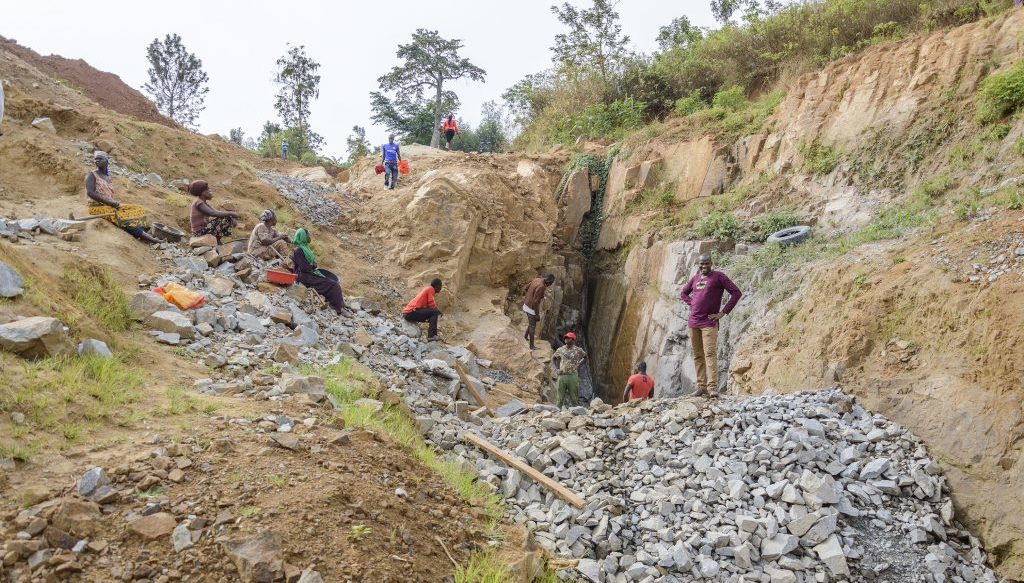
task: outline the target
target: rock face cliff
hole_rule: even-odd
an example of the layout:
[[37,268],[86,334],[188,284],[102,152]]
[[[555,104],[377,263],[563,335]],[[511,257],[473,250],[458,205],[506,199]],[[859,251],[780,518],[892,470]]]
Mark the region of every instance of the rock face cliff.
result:
[[[1019,206],[1000,209],[986,195],[1020,188],[1006,179],[1024,175],[1024,165],[1012,146],[1024,133],[1021,115],[1007,121],[998,140],[975,122],[974,99],[981,79],[1020,60],[1024,11],[994,19],[866,50],[791,83],[774,114],[755,134],[731,138],[697,133],[681,124],[668,124],[660,136],[628,147],[611,163],[587,317],[594,368],[608,398],[615,398],[635,361],[646,360],[664,397],[691,392],[694,377],[680,288],[695,271],[698,254],[717,251],[727,271],[759,246],[692,240],[660,210],[640,204],[653,190],[671,198],[670,209],[726,210],[745,223],[768,211],[791,210],[814,227],[817,240],[834,241],[857,234],[889,209],[907,208],[906,217],[925,211],[906,205],[916,191],[935,196],[928,186],[941,176],[950,195],[916,230],[888,240],[835,247],[794,264],[754,265],[739,276],[747,296],[724,324],[719,347],[720,377],[740,392],[790,391],[839,385],[922,437],[949,468],[954,499],[975,532],[981,533],[1002,575],[1024,579],[1024,524],[1021,501],[1024,424],[1019,404],[1024,395],[1024,342],[1020,340],[1022,264]],[[814,148],[832,158],[827,166],[813,164]]]

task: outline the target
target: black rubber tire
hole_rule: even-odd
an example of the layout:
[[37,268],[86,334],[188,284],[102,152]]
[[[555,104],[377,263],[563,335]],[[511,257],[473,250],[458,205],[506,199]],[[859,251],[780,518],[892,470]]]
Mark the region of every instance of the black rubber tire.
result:
[[812,227],[800,225],[780,230],[770,235],[765,242],[770,243],[777,243],[781,245],[790,245],[802,242],[810,237]]

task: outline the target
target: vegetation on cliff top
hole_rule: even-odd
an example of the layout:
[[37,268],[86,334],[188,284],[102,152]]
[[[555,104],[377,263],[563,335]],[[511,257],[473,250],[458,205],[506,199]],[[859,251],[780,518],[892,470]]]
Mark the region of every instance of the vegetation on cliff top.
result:
[[[737,134],[759,116],[735,116],[735,111],[745,111],[746,95],[767,93],[779,80],[812,70],[865,47],[941,27],[968,23],[1010,8],[1013,0],[930,0],[821,0],[809,2],[759,2],[755,0],[712,1],[722,26],[713,30],[693,26],[686,17],[677,18],[662,28],[658,38],[660,50],[649,56],[627,50],[629,38],[622,34],[613,2],[595,0],[591,8],[552,7],[568,31],[556,37],[552,52],[553,68],[525,77],[502,95],[522,130],[515,144],[521,148],[539,148],[552,144],[573,145],[577,139],[619,139],[632,130],[671,115],[698,117],[700,121],[719,120],[725,133]],[[1016,99],[1008,94],[1016,82],[1009,79],[986,85],[993,108],[983,115],[1001,117]],[[753,113],[772,112],[771,106]]]

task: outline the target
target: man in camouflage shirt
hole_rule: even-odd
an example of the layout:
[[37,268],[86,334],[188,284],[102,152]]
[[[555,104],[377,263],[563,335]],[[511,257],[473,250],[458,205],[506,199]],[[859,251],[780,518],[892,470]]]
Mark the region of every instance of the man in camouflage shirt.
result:
[[556,384],[557,392],[557,404],[559,408],[579,405],[579,381],[578,370],[586,357],[585,351],[576,345],[576,336],[572,331],[565,335],[565,344],[553,353],[552,362],[558,373]]

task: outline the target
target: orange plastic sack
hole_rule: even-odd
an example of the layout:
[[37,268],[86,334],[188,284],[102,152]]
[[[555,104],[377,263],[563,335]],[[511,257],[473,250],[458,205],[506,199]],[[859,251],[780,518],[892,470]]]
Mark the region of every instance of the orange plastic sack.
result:
[[181,309],[196,309],[202,307],[205,303],[205,298],[202,294],[192,291],[177,283],[171,282],[165,286],[156,288],[152,291],[162,296],[166,300]]
[[409,166],[409,162],[406,160],[400,160],[398,169],[400,174],[408,174],[410,171]]

